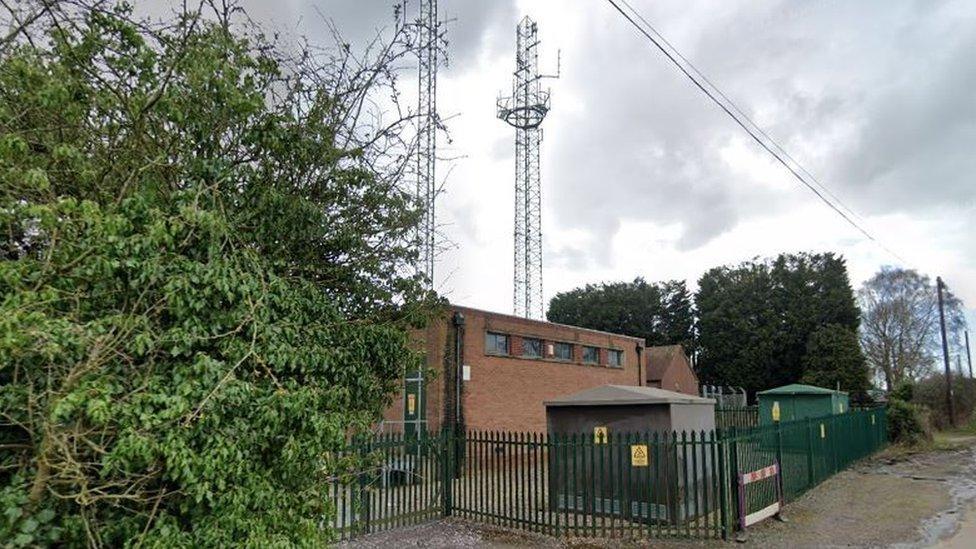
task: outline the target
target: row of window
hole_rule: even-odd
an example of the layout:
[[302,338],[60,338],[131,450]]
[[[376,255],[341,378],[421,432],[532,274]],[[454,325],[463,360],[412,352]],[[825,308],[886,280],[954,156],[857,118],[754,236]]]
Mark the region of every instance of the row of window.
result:
[[[515,355],[511,349],[511,337],[507,334],[486,332],[485,350],[487,354],[500,355]],[[527,358],[543,358],[543,340],[536,338],[523,337],[522,342],[522,348],[519,356]],[[574,344],[565,342],[551,342],[553,359],[574,360]],[[582,349],[582,362],[588,364],[600,364],[600,348],[583,344]],[[614,349],[607,349],[608,365],[612,367],[623,367],[623,351]]]

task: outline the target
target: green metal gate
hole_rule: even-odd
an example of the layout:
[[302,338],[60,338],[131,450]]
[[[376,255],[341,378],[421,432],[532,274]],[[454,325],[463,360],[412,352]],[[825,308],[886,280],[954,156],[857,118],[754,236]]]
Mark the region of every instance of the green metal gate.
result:
[[340,539],[350,539],[366,534],[425,522],[445,515],[445,478],[451,461],[444,434],[415,432],[409,435],[405,433],[388,433],[354,441],[345,457],[357,461],[359,466],[355,471],[332,478],[329,492],[334,508],[333,528]]

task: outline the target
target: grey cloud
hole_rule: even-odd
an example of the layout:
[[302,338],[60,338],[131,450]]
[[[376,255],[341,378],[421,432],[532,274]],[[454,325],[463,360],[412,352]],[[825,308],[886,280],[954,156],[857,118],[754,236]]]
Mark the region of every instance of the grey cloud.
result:
[[859,190],[860,201],[872,212],[916,210],[921,206],[935,206],[964,202],[976,196],[971,174],[976,172],[976,157],[971,150],[976,138],[976,103],[973,99],[973,91],[976,87],[976,65],[971,57],[976,48],[976,32],[971,31],[948,59],[917,60],[901,65],[906,73],[925,77],[910,79],[912,83],[883,91],[868,108],[868,117],[861,131],[857,144],[840,157],[838,177],[847,185]]
[[569,271],[582,271],[590,267],[592,263],[590,254],[586,251],[579,248],[561,247],[549,252],[546,257],[548,262],[546,266],[548,268],[554,267]]
[[[295,39],[300,34],[319,47],[334,46],[328,23],[334,23],[344,41],[357,48],[363,48],[376,36],[393,28],[395,7],[400,5],[400,1],[388,0],[239,0],[238,4],[254,22],[270,33],[278,33],[284,40]],[[448,42],[449,62],[448,71],[469,69],[483,49],[488,53],[497,52],[501,45],[497,39],[503,31],[515,28],[517,12],[514,0],[461,0],[443,1],[439,2],[439,18],[446,23],[446,38]],[[154,17],[168,17],[183,5],[178,0],[151,0],[136,3],[139,12]],[[411,0],[405,4],[407,19],[411,21],[418,17],[419,0]]]
[[489,56],[508,50],[514,42],[514,29],[517,22],[518,12],[514,0],[457,0],[438,3],[442,19],[447,21],[447,35],[449,54],[448,74],[470,70],[477,70],[476,57],[481,54]]
[[[514,1],[455,0],[438,2],[439,18],[445,22],[445,35],[448,45],[448,71],[472,66],[480,51],[483,41],[509,22],[513,25],[516,12]],[[355,45],[361,45],[375,36],[377,32],[392,27],[394,8],[394,2],[386,0],[359,1],[355,0],[333,0],[323,3],[306,0],[301,2],[303,17],[321,18],[320,13],[333,21],[346,40]],[[412,0],[406,4],[407,20],[413,20],[418,16],[419,0]]]
[[[926,3],[900,2],[804,4],[771,1],[717,10],[711,2],[671,5],[639,3],[639,8],[690,59],[799,160],[857,211],[874,214],[956,204],[974,195],[971,175],[976,169],[972,146],[976,133],[976,103],[972,100],[976,71],[971,52],[976,51],[976,5],[948,1],[937,11]],[[580,36],[574,59],[564,54],[564,79],[555,85],[544,153],[550,157],[549,205],[560,227],[583,227],[595,235],[594,242],[607,242],[624,218],[681,224],[684,230],[676,245],[685,250],[701,246],[745,219],[781,212],[797,201],[816,199],[783,169],[778,176],[795,188],[792,192],[774,191],[731,172],[719,154],[722,146],[748,137],[622,19],[608,18],[610,28],[593,26]],[[585,105],[581,114],[560,114],[560,89],[570,89]],[[597,257],[608,257],[598,248],[592,250]]]

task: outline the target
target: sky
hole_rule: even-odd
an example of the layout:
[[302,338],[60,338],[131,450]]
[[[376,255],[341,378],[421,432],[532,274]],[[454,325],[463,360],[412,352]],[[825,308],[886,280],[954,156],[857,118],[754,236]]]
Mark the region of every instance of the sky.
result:
[[[976,326],[976,245],[971,237],[976,221],[976,62],[976,3],[969,1],[794,2],[790,1],[630,1],[652,25],[861,218],[859,222],[902,259],[869,241],[818,200],[676,70],[604,0],[440,0],[440,14],[446,21],[448,64],[439,71],[438,111],[448,120],[449,141],[440,135],[440,154],[455,159],[437,165],[445,189],[437,204],[437,222],[448,247],[436,264],[435,287],[454,302],[501,312],[511,312],[514,179],[514,130],[494,116],[497,94],[511,89],[517,21],[527,14],[538,23],[542,71],[554,71],[559,50],[561,78],[548,81],[553,106],[543,125],[542,166],[544,299],[586,283],[644,278],[651,281],[685,278],[692,287],[708,268],[786,252],[831,251],[845,256],[855,289],[883,265],[903,265],[943,279],[968,305],[971,326]],[[252,19],[285,36],[305,35],[312,44],[330,45],[326,22],[330,19],[354,48],[391,24],[393,9],[389,0],[242,0]],[[415,91],[415,72],[407,69],[401,77],[406,98]]]

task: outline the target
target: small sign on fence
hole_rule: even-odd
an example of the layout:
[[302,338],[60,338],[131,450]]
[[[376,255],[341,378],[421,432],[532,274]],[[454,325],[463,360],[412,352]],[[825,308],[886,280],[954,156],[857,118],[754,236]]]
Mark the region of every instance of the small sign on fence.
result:
[[871,424],[874,425],[875,425],[875,417],[873,413],[870,417],[871,417]]
[[631,463],[633,467],[647,467],[649,464],[648,449],[646,444],[635,444],[631,446]]
[[594,428],[594,444],[605,444],[607,441],[607,436],[608,431],[606,426],[598,426]]
[[747,484],[771,477],[777,474],[777,465],[774,464],[767,467],[745,474],[744,483]]
[[407,394],[407,411],[409,415],[415,414],[416,406],[416,395],[412,394]]
[[820,433],[821,439],[825,439],[826,437],[826,433],[825,426],[822,422],[820,425]]
[[[744,529],[765,519],[779,514],[783,506],[783,497],[779,463],[777,462],[757,470],[738,474],[738,483],[739,521],[740,528]],[[775,493],[776,500],[764,507],[753,512],[749,513],[747,507],[746,486],[754,482],[760,481],[775,477],[776,484]]]
[[780,422],[780,406],[778,401],[774,401],[772,408],[772,418],[774,422]]

